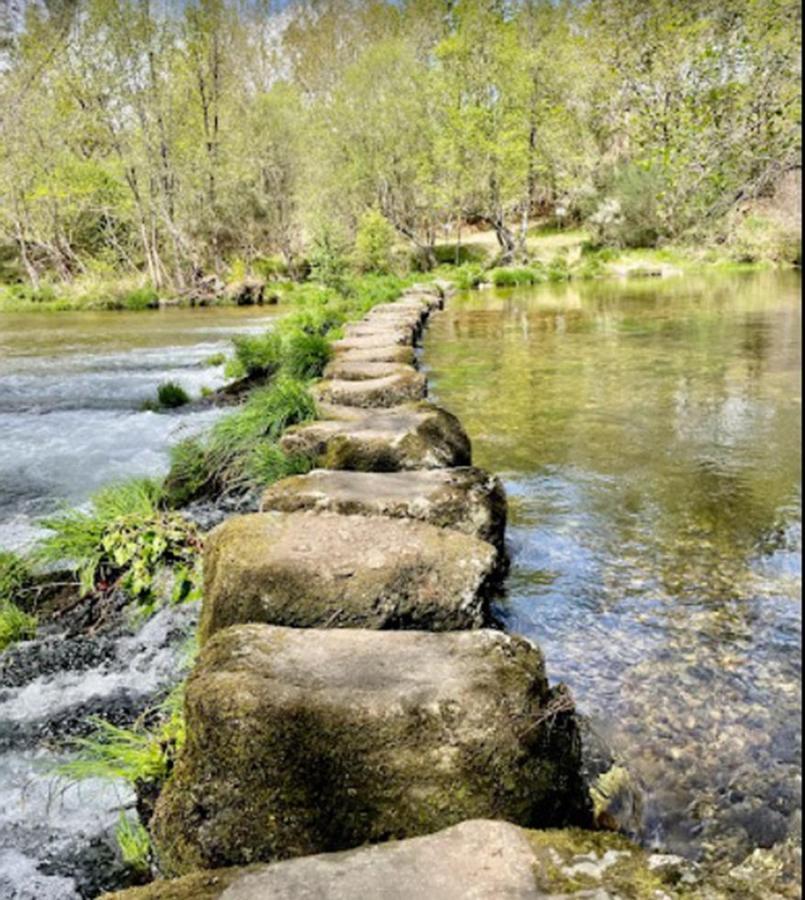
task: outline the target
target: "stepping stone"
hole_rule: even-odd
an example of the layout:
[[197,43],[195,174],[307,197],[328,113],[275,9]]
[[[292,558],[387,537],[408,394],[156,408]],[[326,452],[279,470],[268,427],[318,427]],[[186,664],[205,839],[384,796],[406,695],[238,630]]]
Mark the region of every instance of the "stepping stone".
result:
[[345,358],[346,354],[339,354],[325,367],[323,375],[325,379],[336,379],[352,381],[361,381],[408,373],[415,371],[412,366],[398,363],[362,361],[351,361]]
[[459,421],[454,415],[430,403],[423,402],[393,408],[389,410],[363,411],[356,408],[320,409],[320,414],[336,417],[289,428],[280,440],[280,446],[288,455],[301,455],[313,460],[315,466],[321,468],[384,472],[417,469],[444,468],[471,465],[471,447],[469,439]]
[[[499,820],[472,819],[426,836],[365,846],[339,853],[320,854],[268,864],[199,872],[167,883],[159,882],[109,895],[104,900],[505,900],[613,900],[627,896],[666,898],[677,896],[680,876],[689,873],[687,881],[700,881],[695,865],[673,856],[648,853],[619,835],[588,832],[577,829],[534,831]],[[637,893],[624,893],[624,886],[634,886]]]
[[207,642],[187,683],[185,699],[186,743],[160,796],[150,826],[160,865],[167,875],[180,875],[196,869],[270,861],[430,833],[473,817],[508,820],[524,826],[545,827],[587,823],[590,814],[581,787],[576,722],[565,688],[548,688],[541,651],[526,639],[491,630],[440,633],[352,629],[312,630],[253,624],[226,628]]
[[[413,342],[408,336],[401,333],[384,329],[347,337],[331,342],[331,348],[334,353],[339,353],[345,351],[369,351],[381,349],[387,353],[389,348],[398,347],[405,349],[410,348],[413,352]],[[400,357],[396,357],[394,361],[407,361]]]
[[505,492],[499,478],[479,469],[469,467],[385,473],[370,473],[319,469],[304,475],[286,478],[269,487],[262,496],[261,507],[263,511],[295,512],[305,510],[414,519],[465,533],[491,543],[501,551],[503,547],[507,508]]
[[427,393],[427,380],[425,374],[410,368],[405,372],[360,381],[333,379],[322,380],[312,388],[312,393],[316,401],[365,408],[386,408],[424,399]]
[[357,322],[344,326],[344,340],[362,339],[375,340],[387,344],[400,344],[404,345],[413,344],[416,330],[411,326],[406,325],[400,326],[392,321],[387,323],[381,322]]
[[204,554],[204,593],[198,638],[202,644],[218,631],[231,625],[258,622],[304,628],[344,627],[446,630],[478,627],[489,623],[488,601],[497,552],[490,544],[469,535],[412,520],[307,512],[272,512],[230,517],[207,536]]
[[386,344],[363,343],[346,347],[337,346],[342,341],[335,341],[331,346],[333,353],[333,358],[346,362],[390,362],[411,365],[415,363],[415,352],[413,346]]

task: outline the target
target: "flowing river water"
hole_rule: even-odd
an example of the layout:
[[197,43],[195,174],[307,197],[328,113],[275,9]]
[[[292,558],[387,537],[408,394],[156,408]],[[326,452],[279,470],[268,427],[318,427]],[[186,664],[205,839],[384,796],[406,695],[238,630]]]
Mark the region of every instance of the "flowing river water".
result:
[[545,653],[549,677],[569,684],[581,709],[593,716],[645,785],[648,800],[645,838],[671,851],[697,858],[740,858],[752,850],[799,837],[801,777],[800,439],[801,405],[800,277],[796,274],[765,273],[742,276],[685,277],[477,292],[454,299],[428,330],[424,349],[433,397],[459,416],[473,441],[475,463],[503,475],[509,496],[512,569],[500,610],[510,628],[538,641]]
[[[224,383],[223,367],[205,364],[210,357],[230,350],[232,335],[264,331],[281,309],[224,308],[220,309],[177,309],[139,313],[107,312],[0,314],[0,549],[24,548],[40,533],[36,520],[65,504],[80,505],[102,485],[134,476],[160,474],[167,469],[169,445],[179,437],[208,426],[220,411],[187,409],[169,413],[143,412],[140,405],[155,398],[157,386],[168,379],[180,383],[192,397]],[[92,731],[91,715],[124,725],[156,704],[183,675],[197,610],[186,606],[163,609],[148,621],[116,616],[113,627],[90,635],[70,625],[41,627],[37,638],[0,654],[0,900],[84,900],[126,884],[128,876],[116,854],[114,832],[121,814],[132,808],[134,797],[126,787],[92,779],[76,784],[55,774],[55,767],[72,759],[68,741]]]
[[[800,778],[800,325],[799,276],[767,272],[751,276],[688,277],[478,292],[454,298],[428,329],[424,354],[434,398],[458,414],[473,440],[475,462],[503,476],[509,494],[512,570],[499,611],[511,628],[541,643],[552,680],[564,680],[645,785],[648,801],[644,839],[690,857],[739,857],[799,834]],[[223,383],[222,369],[202,365],[235,334],[265,329],[274,310],[216,309],[136,313],[0,314],[0,548],[24,546],[36,533],[35,519],[64,503],[82,503],[98,486],[120,478],[165,471],[168,445],[183,433],[209,425],[215,411],[162,414],[138,411],[163,380],[179,380],[192,395]],[[0,899],[79,900],[121,883],[111,835],[121,810],[133,802],[126,789],[91,781],[72,786],[53,775],[53,764],[64,758],[63,737],[86,733],[91,713],[127,723],[179,678],[196,611],[187,607],[162,610],[151,621],[65,642],[57,629],[0,656]]]

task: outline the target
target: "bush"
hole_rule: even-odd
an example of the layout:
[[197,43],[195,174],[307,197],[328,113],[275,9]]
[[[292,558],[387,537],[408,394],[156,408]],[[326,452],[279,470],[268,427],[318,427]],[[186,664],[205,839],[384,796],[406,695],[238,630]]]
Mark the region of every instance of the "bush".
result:
[[628,248],[655,247],[666,232],[660,209],[660,199],[666,188],[663,176],[656,170],[636,165],[628,165],[615,171],[605,192],[593,214],[589,217],[587,223],[590,228],[594,243]]
[[299,331],[289,336],[283,354],[283,368],[292,378],[304,380],[320,377],[330,358],[331,352],[329,343],[325,337],[320,334],[309,334],[303,331]]
[[533,267],[510,267],[498,268],[491,270],[488,274],[489,278],[496,287],[512,287],[536,284],[546,280],[541,268]]
[[120,306],[125,309],[133,311],[157,308],[159,305],[159,298],[157,292],[151,287],[143,287],[134,289],[129,291],[119,298]]
[[269,331],[259,336],[238,336],[233,339],[235,355],[227,369],[227,376],[232,377],[241,377],[245,375],[250,377],[269,376],[279,369],[282,359],[282,343],[280,335],[275,331]]
[[176,569],[172,600],[177,601],[194,598],[197,591],[197,562],[201,544],[197,529],[191,523],[174,513],[162,511],[159,507],[163,494],[161,486],[152,479],[139,479],[105,488],[93,497],[89,511],[70,509],[41,521],[50,532],[37,546],[36,557],[46,563],[68,563],[78,575],[83,594],[118,586],[131,598],[148,607],[156,598],[157,574],[165,567]]
[[485,277],[483,268],[479,265],[475,264],[465,264],[455,269],[451,276],[458,289],[463,290],[470,290],[476,288],[483,282]]
[[568,280],[570,277],[570,271],[566,258],[555,256],[547,266],[547,276],[549,281],[555,282]]
[[469,264],[482,264],[488,259],[488,252],[482,247],[477,245],[457,244],[448,243],[434,246],[433,251],[437,265],[465,266]]
[[270,257],[259,257],[252,261],[252,269],[255,274],[266,281],[284,278],[288,275],[288,267],[284,260],[278,256],[272,256]]
[[204,365],[212,367],[224,365],[227,361],[226,353],[220,353],[213,354],[204,360]]
[[369,210],[362,217],[358,227],[353,254],[353,261],[359,271],[381,274],[387,274],[392,270],[393,251],[396,240],[396,233],[394,228],[388,220],[377,210]]
[[310,269],[310,278],[334,289],[341,289],[348,266],[347,249],[345,241],[332,227],[322,226],[313,238],[308,258]]
[[175,382],[169,381],[159,385],[157,389],[157,399],[160,407],[170,409],[177,408],[187,404],[190,400],[189,396],[182,386]]
[[9,600],[0,600],[0,653],[15,641],[31,639],[36,636],[37,621],[35,617],[27,613],[14,603]]

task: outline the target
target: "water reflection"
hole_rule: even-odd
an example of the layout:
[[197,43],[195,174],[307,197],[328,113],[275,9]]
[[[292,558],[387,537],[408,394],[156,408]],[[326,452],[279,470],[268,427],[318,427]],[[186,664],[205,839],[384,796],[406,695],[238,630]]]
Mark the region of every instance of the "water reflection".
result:
[[477,293],[454,301],[429,329],[426,350],[434,396],[460,416],[472,438],[476,463],[504,474],[510,496],[513,567],[503,613],[512,627],[544,645],[552,678],[567,680],[583,708],[603,721],[652,792],[647,837],[656,836],[670,849],[694,855],[739,856],[755,846],[769,846],[799,828],[800,682],[800,331],[799,277],[767,272],[756,276],[685,278]]

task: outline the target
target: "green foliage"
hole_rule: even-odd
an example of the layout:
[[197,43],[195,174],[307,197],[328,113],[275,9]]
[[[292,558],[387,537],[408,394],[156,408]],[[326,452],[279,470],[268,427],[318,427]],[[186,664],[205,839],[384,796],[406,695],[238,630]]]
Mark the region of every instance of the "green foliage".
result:
[[197,580],[196,563],[200,548],[200,539],[195,526],[176,514],[159,510],[159,504],[163,495],[161,485],[150,479],[139,479],[106,488],[94,496],[89,510],[70,509],[41,521],[50,532],[39,544],[36,554],[41,561],[48,563],[70,563],[78,575],[83,593],[118,585],[133,599],[146,606],[154,602],[158,574],[165,568],[176,568],[173,600],[195,597]]
[[14,603],[9,600],[0,600],[0,653],[15,641],[32,639],[36,635],[37,621],[35,617],[27,613]]
[[801,262],[801,235],[795,229],[758,212],[750,212],[739,219],[730,230],[727,241],[727,245],[730,258],[739,263],[777,262],[798,266]]
[[548,280],[552,282],[569,280],[571,276],[570,269],[566,259],[560,256],[556,256],[549,263],[546,270]]
[[133,311],[158,308],[159,302],[159,298],[157,292],[151,287],[134,288],[124,293],[119,297],[115,299],[115,308],[123,308],[127,310]]
[[205,366],[215,367],[220,366],[225,364],[227,360],[226,353],[217,353],[207,357],[204,361]]
[[288,274],[288,268],[286,263],[281,257],[273,256],[255,258],[251,264],[252,269],[257,276],[267,281],[276,280],[281,278],[285,278]]
[[453,281],[460,290],[469,290],[477,287],[483,282],[485,275],[483,268],[479,265],[475,264],[465,264],[455,269],[451,274]]
[[512,287],[536,284],[545,280],[545,276],[541,270],[535,267],[505,267],[491,270],[487,276],[496,287]]
[[438,244],[432,249],[438,265],[453,265],[462,267],[471,264],[482,265],[489,255],[483,247],[472,244]]
[[629,165],[616,170],[595,211],[588,219],[594,242],[600,245],[611,245],[628,248],[637,247],[654,247],[667,232],[660,201],[667,187],[663,176],[658,168]]
[[331,355],[330,345],[325,337],[317,333],[310,334],[304,331],[300,331],[290,335],[285,345],[283,353],[283,370],[295,379],[304,380],[320,377]]
[[386,274],[390,273],[393,265],[393,251],[396,240],[396,233],[394,228],[388,220],[377,210],[369,210],[361,218],[356,235],[353,256],[353,261],[359,271]]
[[31,572],[28,563],[21,557],[13,552],[0,550],[0,602],[13,601],[19,592],[31,580]]
[[282,343],[281,336],[275,331],[269,331],[262,335],[256,336],[247,335],[235,337],[233,341],[235,353],[234,364],[227,369],[227,373],[231,378],[233,372],[252,377],[271,375],[279,369],[282,359]]
[[121,810],[115,831],[115,835],[123,863],[134,872],[144,875],[150,873],[151,843],[149,833],[139,821],[131,819],[125,812]]
[[181,407],[190,401],[190,397],[181,385],[173,381],[169,381],[160,384],[157,389],[157,398],[158,404],[161,408],[170,409]]
[[287,427],[315,417],[315,405],[305,383],[286,374],[280,374],[270,386],[253,391],[243,406],[218,421],[204,438],[181,441],[172,449],[170,473],[166,481],[166,491],[172,505],[180,505],[196,497],[241,490],[253,484],[265,483],[298,470],[299,460],[286,459],[275,443]]
[[333,226],[322,226],[313,237],[308,255],[308,259],[310,266],[310,278],[328,287],[340,289],[349,266],[347,243]]

